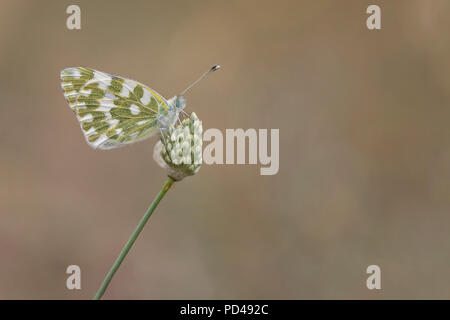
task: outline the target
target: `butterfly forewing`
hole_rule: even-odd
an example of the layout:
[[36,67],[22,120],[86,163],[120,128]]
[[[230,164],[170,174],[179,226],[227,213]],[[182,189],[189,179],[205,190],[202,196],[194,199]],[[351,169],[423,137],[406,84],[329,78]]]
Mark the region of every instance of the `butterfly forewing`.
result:
[[61,73],[62,88],[66,99],[69,105],[74,112],[89,145],[95,148],[108,149],[135,142],[151,136],[158,131],[159,127],[157,117],[167,115],[168,109],[166,100],[153,90],[135,81],[87,68],[79,67],[64,69]]

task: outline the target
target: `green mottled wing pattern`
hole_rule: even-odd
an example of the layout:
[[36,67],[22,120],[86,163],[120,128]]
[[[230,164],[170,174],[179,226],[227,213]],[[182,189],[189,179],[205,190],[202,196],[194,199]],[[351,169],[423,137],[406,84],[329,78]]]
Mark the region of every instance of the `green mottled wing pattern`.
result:
[[87,142],[91,147],[101,149],[109,149],[136,142],[151,136],[159,131],[158,116],[166,116],[168,112],[168,105],[166,100],[153,90],[135,81],[87,68],[81,67],[63,69],[61,73],[61,85],[67,102],[76,115]]

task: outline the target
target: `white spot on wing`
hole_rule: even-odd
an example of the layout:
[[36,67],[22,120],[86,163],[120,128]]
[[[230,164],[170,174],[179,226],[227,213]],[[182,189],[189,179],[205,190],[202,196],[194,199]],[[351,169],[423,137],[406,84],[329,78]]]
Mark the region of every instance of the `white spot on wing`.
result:
[[85,132],[86,136],[89,136],[96,133],[96,131],[94,127],[91,127],[90,129]]
[[92,146],[95,148],[97,148],[106,141],[108,140],[108,137],[104,134],[102,134],[97,140],[92,143]]
[[130,110],[131,114],[136,115],[140,113],[140,111],[139,107],[134,104],[131,104],[129,108],[130,108]]
[[151,96],[150,92],[144,88],[143,93],[143,97],[139,100],[145,105],[146,105],[150,102]]
[[133,92],[135,88],[138,85],[134,82],[126,80],[124,83],[124,86],[128,88],[129,90],[129,91]]
[[100,80],[98,87],[103,90],[105,90],[110,86],[111,82],[111,80],[110,79],[106,79],[101,81]]
[[129,92],[131,92],[124,86],[123,86],[121,91],[120,94],[120,95],[124,97],[128,97],[129,96]]
[[111,128],[118,124],[119,122],[119,120],[117,119],[110,119],[112,120],[107,120],[107,122],[110,126],[110,128]]
[[99,106],[96,110],[97,111],[105,112],[109,112],[112,108],[114,106],[110,105],[103,104]]
[[108,91],[107,93],[106,91],[105,97],[106,99],[115,100],[116,98],[116,96],[112,93]]
[[81,77],[81,73],[78,69],[74,68],[69,68],[62,71],[61,74],[62,77],[66,76],[70,77],[79,78]]
[[80,118],[80,121],[83,122],[91,122],[93,121],[93,117],[92,114],[88,114],[82,118]]
[[79,103],[75,104],[75,107],[83,109],[86,109],[87,107],[85,103],[83,102],[77,102]]

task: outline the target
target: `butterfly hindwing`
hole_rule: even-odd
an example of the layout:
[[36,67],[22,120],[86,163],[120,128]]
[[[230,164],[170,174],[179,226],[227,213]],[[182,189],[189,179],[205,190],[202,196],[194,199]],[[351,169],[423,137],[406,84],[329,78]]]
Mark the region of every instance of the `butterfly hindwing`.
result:
[[67,101],[77,118],[88,143],[92,148],[108,149],[135,142],[151,136],[158,132],[159,126],[157,119],[158,115],[166,116],[168,108],[166,100],[153,90],[135,81],[87,68],[79,67],[64,69],[61,73],[62,88]]

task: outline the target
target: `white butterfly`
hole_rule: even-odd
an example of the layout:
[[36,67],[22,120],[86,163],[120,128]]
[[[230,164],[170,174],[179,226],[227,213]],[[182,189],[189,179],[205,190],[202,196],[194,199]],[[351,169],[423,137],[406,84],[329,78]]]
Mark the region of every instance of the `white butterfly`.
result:
[[101,149],[109,149],[136,142],[152,136],[157,133],[167,129],[179,119],[179,114],[186,107],[186,100],[182,95],[212,71],[218,70],[221,66],[213,66],[209,71],[205,73],[179,95],[167,100],[155,91],[133,80],[83,67],[68,68],[61,71],[61,85],[66,99],[77,118],[87,142],[91,147]]

